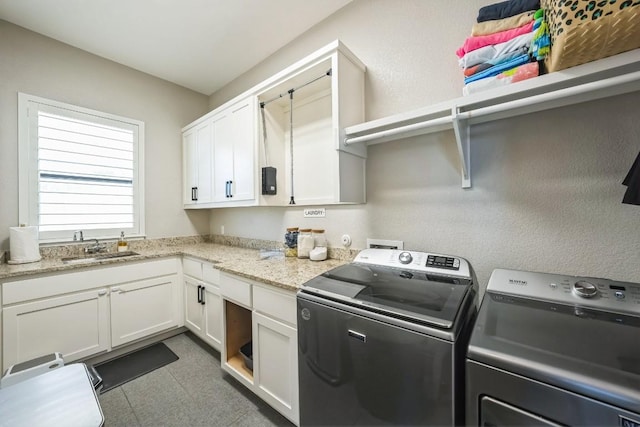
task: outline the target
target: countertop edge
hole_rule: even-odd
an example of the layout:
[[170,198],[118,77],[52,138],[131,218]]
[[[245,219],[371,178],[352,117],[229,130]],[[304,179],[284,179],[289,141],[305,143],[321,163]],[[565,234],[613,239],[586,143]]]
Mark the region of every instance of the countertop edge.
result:
[[5,264],[0,265],[0,282],[17,280],[33,276],[68,272],[85,269],[107,266],[114,266],[162,258],[179,257],[189,257],[205,262],[213,263],[215,268],[222,272],[232,274],[267,285],[294,292],[298,290],[304,282],[332,268],[349,262],[344,260],[330,259],[318,262],[295,258],[259,259],[260,250],[235,247],[212,243],[198,243],[172,247],[170,246],[152,250],[138,249],[134,250],[139,254],[128,257],[106,259],[89,263],[65,264],[59,259],[44,259],[35,263],[13,265]]

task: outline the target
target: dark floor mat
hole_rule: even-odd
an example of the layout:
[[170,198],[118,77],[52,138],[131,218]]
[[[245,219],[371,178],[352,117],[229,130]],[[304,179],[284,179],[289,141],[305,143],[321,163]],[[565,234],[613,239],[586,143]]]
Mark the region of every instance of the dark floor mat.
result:
[[95,366],[95,368],[101,377],[103,386],[102,387],[101,393],[105,392],[179,359],[177,355],[170,350],[165,344],[160,342]]

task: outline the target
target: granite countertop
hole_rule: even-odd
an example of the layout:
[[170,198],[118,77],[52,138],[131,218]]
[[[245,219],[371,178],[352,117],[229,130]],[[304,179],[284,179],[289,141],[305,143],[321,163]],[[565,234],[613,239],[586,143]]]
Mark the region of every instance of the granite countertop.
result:
[[67,264],[60,261],[63,257],[72,255],[67,254],[57,257],[45,257],[39,262],[18,265],[0,264],[0,280],[9,279],[17,279],[33,275],[73,271],[104,266],[108,266],[174,256],[186,256],[214,263],[216,268],[222,271],[267,284],[289,290],[295,291],[305,282],[335,267],[350,262],[343,259],[328,259],[324,261],[316,261],[278,256],[262,258],[260,249],[251,249],[220,244],[199,242],[193,243],[158,245],[149,245],[139,248],[134,245],[130,248],[139,254],[130,257],[109,259],[88,263]]

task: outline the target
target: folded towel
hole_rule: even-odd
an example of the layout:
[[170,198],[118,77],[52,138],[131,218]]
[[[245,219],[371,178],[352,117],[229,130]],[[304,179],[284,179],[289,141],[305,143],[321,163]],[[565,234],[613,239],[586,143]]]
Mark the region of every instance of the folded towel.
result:
[[456,51],[456,55],[461,58],[467,53],[486,46],[499,44],[513,39],[521,35],[532,32],[533,30],[534,20],[517,28],[504,31],[484,36],[470,37],[466,39],[462,47],[461,47]]
[[517,15],[503,19],[487,21],[474,24],[471,32],[471,36],[478,36],[487,35],[511,29],[519,27],[534,20],[534,11],[528,11]]
[[539,66],[538,62],[531,62],[509,70],[508,70],[496,76],[478,80],[465,85],[463,89],[463,95],[466,96],[486,90],[507,85],[528,79],[539,75]]
[[488,69],[473,75],[464,79],[465,84],[471,83],[471,82],[485,78],[495,76],[503,72],[514,68],[525,63],[530,62],[531,58],[528,54],[524,54],[517,57],[504,62],[494,66]]
[[537,60],[543,60],[550,52],[550,47],[551,43],[548,25],[545,20],[541,10],[536,13],[536,19],[534,23],[534,35],[530,49],[530,54]]
[[639,153],[627,175],[623,180],[622,184],[628,187],[623,197],[622,203],[627,204],[640,205],[640,153]]
[[486,62],[501,55],[520,49],[524,46],[528,49],[533,39],[534,33],[530,32],[517,37],[506,42],[495,45],[491,45],[469,52],[459,59],[459,64],[461,68],[466,68]]
[[502,2],[482,7],[479,11],[477,19],[478,23],[486,21],[502,19],[517,15],[524,12],[533,10],[534,11],[540,9],[540,0],[508,0]]
[[529,52],[529,47],[523,46],[518,49],[498,56],[487,61],[481,64],[478,64],[468,68],[465,68],[464,73],[465,77],[469,77],[477,73],[485,70],[516,57]]

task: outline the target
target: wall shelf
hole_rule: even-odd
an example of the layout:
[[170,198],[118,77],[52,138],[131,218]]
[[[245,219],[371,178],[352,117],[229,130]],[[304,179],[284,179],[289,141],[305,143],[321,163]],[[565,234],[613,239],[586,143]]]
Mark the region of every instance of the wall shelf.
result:
[[374,144],[453,129],[461,163],[462,188],[471,188],[470,159],[470,127],[475,124],[487,122],[613,96],[640,90],[640,48],[628,52],[506,86],[467,96],[454,99],[441,103],[345,128],[344,146],[359,143]]

